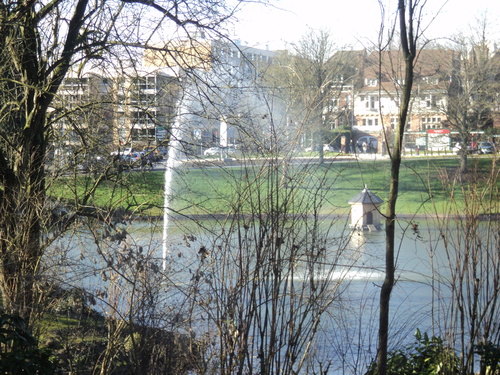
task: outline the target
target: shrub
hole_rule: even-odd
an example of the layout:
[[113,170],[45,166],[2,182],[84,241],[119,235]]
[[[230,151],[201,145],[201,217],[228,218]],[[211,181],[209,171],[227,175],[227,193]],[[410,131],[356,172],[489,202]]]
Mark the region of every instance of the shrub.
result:
[[16,374],[45,375],[54,374],[56,366],[50,358],[51,352],[49,349],[40,349],[36,340],[31,334],[28,329],[25,321],[20,316],[1,313],[0,316],[0,374]]
[[[388,356],[387,371],[387,375],[412,375],[416,374],[437,375],[451,375],[458,374],[459,360],[455,352],[444,344],[442,339],[438,337],[429,338],[427,333],[422,334],[417,328],[415,335],[416,341],[402,350],[397,350],[390,352]],[[365,375],[377,375],[377,365],[376,361],[372,361]]]

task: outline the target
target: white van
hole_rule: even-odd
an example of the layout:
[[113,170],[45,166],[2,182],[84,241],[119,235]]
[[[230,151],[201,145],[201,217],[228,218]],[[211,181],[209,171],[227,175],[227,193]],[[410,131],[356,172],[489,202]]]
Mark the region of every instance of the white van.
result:
[[356,142],[357,148],[357,152],[361,153],[365,152],[364,148],[363,147],[364,143],[366,146],[366,153],[376,153],[378,149],[378,140],[376,137],[370,136],[363,136],[359,138],[358,138]]

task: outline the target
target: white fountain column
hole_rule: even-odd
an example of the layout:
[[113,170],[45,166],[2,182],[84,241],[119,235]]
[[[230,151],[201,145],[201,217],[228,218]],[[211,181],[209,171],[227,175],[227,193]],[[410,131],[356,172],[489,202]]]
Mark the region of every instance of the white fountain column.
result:
[[220,121],[220,125],[219,134],[220,134],[219,139],[219,145],[221,148],[221,154],[220,156],[221,160],[225,159],[227,156],[227,149],[226,151],[228,134],[227,131],[227,124],[223,119]]
[[223,147],[227,147],[228,145],[228,130],[227,123],[223,120],[221,120],[220,123],[220,146]]
[[172,187],[173,176],[175,167],[178,162],[181,136],[181,126],[182,122],[181,115],[181,109],[179,109],[175,122],[172,126],[170,132],[170,136],[168,146],[167,160],[165,169],[164,192],[164,216],[163,223],[162,246],[163,271],[165,270],[167,265],[168,247],[167,243],[168,235],[168,229],[170,221],[169,207],[171,203]]

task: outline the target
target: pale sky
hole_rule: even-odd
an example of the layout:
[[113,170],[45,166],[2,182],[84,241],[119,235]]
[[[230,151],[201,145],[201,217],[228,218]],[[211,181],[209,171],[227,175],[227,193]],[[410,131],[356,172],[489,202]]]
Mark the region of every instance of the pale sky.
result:
[[[311,28],[318,29],[322,28],[330,32],[337,46],[353,45],[355,49],[368,45],[376,40],[381,23],[380,8],[377,0],[269,0],[275,7],[265,6],[254,4],[247,5],[238,16],[241,21],[236,25],[233,37],[241,40],[244,44],[261,48],[279,49],[284,47],[286,43],[297,41]],[[432,38],[450,36],[461,31],[468,33],[470,26],[477,23],[475,19],[486,14],[489,25],[490,39],[497,41],[500,47],[500,0],[450,0],[445,4],[445,0],[427,0],[423,22],[430,25],[427,35]],[[385,13],[394,20],[395,0],[383,0],[389,5]],[[443,9],[437,14],[441,5]]]

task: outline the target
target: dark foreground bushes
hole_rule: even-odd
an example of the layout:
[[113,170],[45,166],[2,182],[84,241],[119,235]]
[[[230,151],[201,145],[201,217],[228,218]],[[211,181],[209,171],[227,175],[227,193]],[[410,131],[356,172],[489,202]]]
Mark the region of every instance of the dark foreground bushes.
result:
[[58,289],[51,295],[52,301],[51,308],[47,310],[37,330],[39,338],[38,340],[21,317],[0,312],[0,374],[50,375],[55,374],[89,375],[93,374],[136,375],[184,374],[200,363],[198,347],[194,339],[187,335],[156,328],[132,324],[128,322],[108,319],[90,307],[89,299],[84,291]]

